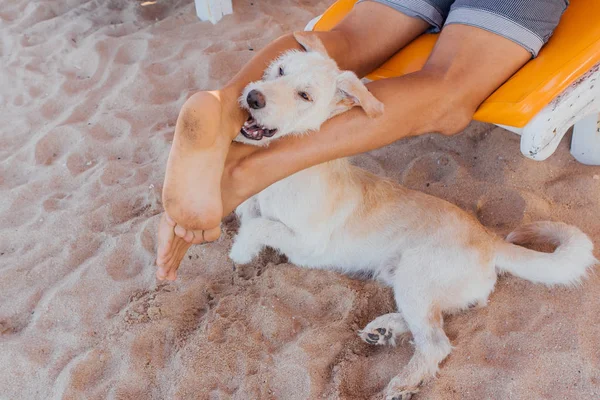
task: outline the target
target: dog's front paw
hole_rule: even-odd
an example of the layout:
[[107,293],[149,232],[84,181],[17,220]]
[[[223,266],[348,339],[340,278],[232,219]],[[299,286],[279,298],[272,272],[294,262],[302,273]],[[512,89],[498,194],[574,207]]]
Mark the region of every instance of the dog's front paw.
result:
[[229,257],[234,263],[239,264],[248,264],[254,258],[252,254],[241,246],[233,245],[229,253]]
[[233,245],[229,254],[230,259],[237,264],[247,264],[251,262],[255,255],[252,251],[249,250],[247,246],[246,247],[242,241],[236,241]]
[[386,400],[407,400],[411,399],[413,395],[419,391],[419,386],[414,386],[406,385],[404,381],[400,376],[397,376],[391,380],[386,390]]

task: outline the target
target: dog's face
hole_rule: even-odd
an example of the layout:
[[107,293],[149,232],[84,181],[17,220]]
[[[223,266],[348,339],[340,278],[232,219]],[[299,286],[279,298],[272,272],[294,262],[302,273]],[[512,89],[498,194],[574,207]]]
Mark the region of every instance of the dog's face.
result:
[[241,106],[249,111],[250,117],[246,122],[236,140],[245,143],[262,146],[273,140],[289,134],[300,134],[319,129],[326,120],[355,106],[361,106],[369,116],[374,117],[383,112],[383,106],[353,73],[340,71],[335,62],[328,56],[324,46],[314,34],[303,32],[294,35],[307,52],[289,51],[276,60],[267,68],[261,81],[250,83],[245,89],[239,100]]

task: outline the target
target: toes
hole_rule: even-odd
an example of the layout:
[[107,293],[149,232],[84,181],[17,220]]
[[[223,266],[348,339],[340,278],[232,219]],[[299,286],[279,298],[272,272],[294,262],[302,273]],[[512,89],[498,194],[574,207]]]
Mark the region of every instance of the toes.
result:
[[380,345],[378,344],[384,345],[390,343],[391,337],[392,339],[393,334],[392,330],[387,328],[375,328],[369,331],[371,332],[369,333],[362,331],[359,333],[362,339],[369,344],[374,345]]
[[216,240],[220,238],[221,233],[221,229],[220,225],[216,227],[209,230],[205,230],[204,233],[203,239],[207,242],[211,242]]
[[176,226],[176,224],[175,222],[168,214],[164,213],[164,217],[166,222],[167,222],[169,226],[174,227]]
[[373,344],[377,344],[377,343],[379,340],[379,335],[375,334],[369,333],[365,339],[368,343]]
[[389,340],[392,337],[393,333],[391,329],[381,328],[377,328],[376,330],[385,340]]
[[191,243],[195,236],[195,235],[194,231],[188,230],[184,236],[183,238],[186,242]]
[[217,240],[221,234],[221,228],[220,226],[207,230],[188,230],[184,228],[180,225],[176,225],[174,229],[175,235],[183,239],[188,243],[195,244],[200,244]]
[[174,231],[175,235],[181,238],[184,238],[187,232],[187,230],[180,225],[176,225],[174,229]]
[[188,230],[184,228],[180,225],[176,225],[174,229],[174,231],[175,235],[179,237],[188,243],[192,243],[195,237],[195,232],[191,230]]
[[372,345],[376,345],[379,344],[380,335],[373,333],[367,333],[361,332],[360,337],[367,343]]
[[412,398],[414,394],[414,392],[410,391],[402,391],[401,393],[397,393],[392,395],[391,397],[386,397],[390,400],[408,400]]
[[162,280],[166,279],[168,272],[166,269],[161,267],[156,271],[156,275],[157,279]]
[[177,271],[176,269],[172,269],[167,275],[165,279],[171,281],[175,281],[177,277]]

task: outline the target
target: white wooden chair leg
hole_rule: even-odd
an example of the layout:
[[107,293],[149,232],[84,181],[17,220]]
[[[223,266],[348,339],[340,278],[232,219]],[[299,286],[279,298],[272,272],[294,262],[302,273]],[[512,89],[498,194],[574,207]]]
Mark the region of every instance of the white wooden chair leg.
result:
[[593,114],[581,120],[574,125],[572,142],[571,143],[571,153],[575,159],[584,164],[591,165],[600,165],[600,114]]
[[304,31],[312,31],[317,22],[321,19],[322,15],[322,14],[314,18],[308,22],[304,29]]
[[214,24],[221,20],[224,15],[228,15],[233,13],[232,6],[232,0],[195,0],[196,13],[199,19],[203,21],[209,21]]
[[554,153],[561,139],[570,127],[587,116],[600,113],[600,64],[597,64],[559,95],[547,106],[538,113],[523,129],[521,133],[521,150],[524,155],[535,160],[544,160]]

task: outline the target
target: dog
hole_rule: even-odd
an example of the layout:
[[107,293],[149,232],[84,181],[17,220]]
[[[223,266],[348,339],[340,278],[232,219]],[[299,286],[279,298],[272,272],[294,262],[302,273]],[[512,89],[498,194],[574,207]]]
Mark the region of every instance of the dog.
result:
[[[537,222],[520,227],[503,240],[483,227],[473,216],[446,201],[412,190],[351,165],[347,159],[341,159],[321,164],[297,173],[271,186],[241,204],[236,211],[241,223],[229,256],[237,264],[247,264],[266,246],[285,254],[292,263],[304,267],[337,270],[348,274],[367,273],[393,289],[398,312],[379,316],[358,333],[364,341],[373,345],[396,345],[400,336],[406,333],[412,334],[415,351],[409,362],[386,388],[386,400],[409,399],[423,382],[435,376],[440,362],[448,356],[452,347],[443,329],[443,315],[478,306],[485,306],[499,274],[507,272],[532,282],[548,285],[575,285],[585,278],[588,270],[596,263],[591,240],[578,228],[557,222]],[[361,107],[369,117],[378,118],[385,109],[353,72],[339,70],[318,38],[311,33],[301,32],[294,35],[305,51],[289,51],[269,65],[262,80],[247,85],[239,102],[251,115],[235,140],[262,147],[286,135],[298,135],[317,130],[326,120],[353,107]],[[536,252],[514,243],[550,243],[558,246],[553,253]]]

